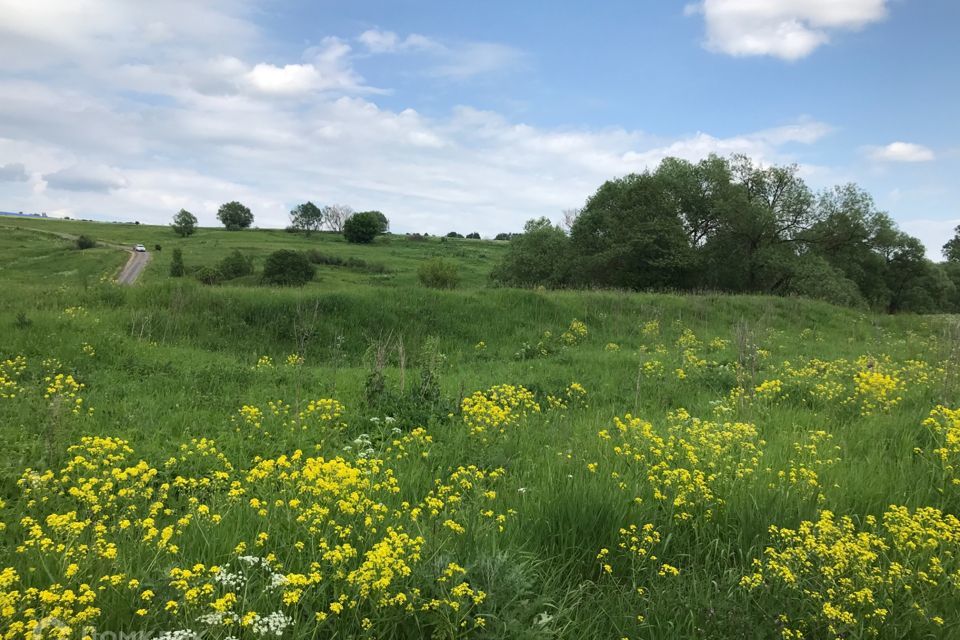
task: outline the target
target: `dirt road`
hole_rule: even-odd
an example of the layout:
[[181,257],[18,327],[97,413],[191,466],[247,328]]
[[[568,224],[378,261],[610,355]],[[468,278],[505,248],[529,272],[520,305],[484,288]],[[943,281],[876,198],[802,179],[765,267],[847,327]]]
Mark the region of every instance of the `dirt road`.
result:
[[131,251],[131,256],[121,271],[117,278],[117,282],[121,284],[129,285],[133,285],[151,258],[150,252],[143,252]]

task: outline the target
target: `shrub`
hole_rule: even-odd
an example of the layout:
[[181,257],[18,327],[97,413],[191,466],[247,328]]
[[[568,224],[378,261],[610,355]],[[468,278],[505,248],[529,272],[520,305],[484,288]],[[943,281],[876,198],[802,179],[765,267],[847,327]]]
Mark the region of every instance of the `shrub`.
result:
[[182,250],[178,248],[174,248],[172,256],[172,260],[170,266],[170,277],[182,277],[185,272],[185,268],[182,255]]
[[457,287],[460,281],[459,270],[456,263],[444,260],[439,258],[423,263],[418,270],[418,276],[421,284],[428,287],[442,289],[452,289]]
[[382,213],[374,211],[356,213],[348,218],[343,227],[343,233],[346,240],[352,243],[367,244],[372,242],[376,236],[386,231],[386,219]]
[[223,278],[219,270],[213,267],[203,266],[194,271],[194,277],[203,284],[212,285],[219,284]]
[[446,235],[447,238],[463,238],[464,236],[454,231],[452,231],[447,234]]
[[337,266],[341,266],[345,263],[342,257],[327,254],[315,249],[311,249],[306,252],[307,259],[312,263],[324,265]]
[[263,276],[263,281],[272,284],[295,286],[300,286],[313,279],[315,270],[305,253],[289,250],[278,250],[268,256],[264,265]]
[[238,250],[234,250],[232,253],[222,259],[219,263],[217,267],[223,278],[228,280],[249,275],[254,272],[252,257],[245,255]]
[[477,232],[473,232],[466,235],[467,240],[468,239],[477,239],[477,240],[481,238],[480,234]]
[[85,235],[81,235],[75,239],[75,245],[78,250],[83,250],[95,247],[96,245],[96,241],[89,237]]
[[155,244],[155,251],[161,251],[162,248],[160,244]]

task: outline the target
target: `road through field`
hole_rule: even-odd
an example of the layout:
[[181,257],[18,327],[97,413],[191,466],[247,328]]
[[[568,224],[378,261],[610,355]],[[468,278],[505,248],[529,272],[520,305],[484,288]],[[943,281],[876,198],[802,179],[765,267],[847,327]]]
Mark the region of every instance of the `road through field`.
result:
[[[131,250],[128,246],[102,242],[98,242],[98,244],[109,247],[126,251],[131,254],[129,259],[120,272],[117,277],[117,282],[121,284],[130,285],[134,284],[152,257],[149,252],[138,252]],[[79,236],[71,234],[28,228],[23,228],[18,226],[0,225],[2,227],[58,237],[59,238],[75,241]]]
[[128,285],[133,285],[151,258],[149,252],[143,252],[131,251],[131,255],[127,262],[124,266],[117,278],[118,283]]

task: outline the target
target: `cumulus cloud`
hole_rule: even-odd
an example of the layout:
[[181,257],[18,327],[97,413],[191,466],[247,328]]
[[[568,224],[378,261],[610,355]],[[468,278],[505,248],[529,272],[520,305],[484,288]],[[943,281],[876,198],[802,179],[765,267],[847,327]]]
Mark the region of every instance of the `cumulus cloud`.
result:
[[856,30],[883,19],[887,12],[887,0],[704,0],[686,7],[687,15],[702,14],[706,27],[705,46],[710,50],[735,56],[772,56],[788,60],[796,60],[807,56],[830,39],[834,32]]
[[885,162],[925,162],[934,160],[935,156],[934,152],[928,147],[918,144],[898,141],[889,144],[885,146],[871,147],[867,149],[868,154],[873,160]]
[[26,171],[25,166],[21,163],[10,163],[5,165],[0,165],[0,182],[6,181],[9,182],[16,182],[28,180],[29,176]]

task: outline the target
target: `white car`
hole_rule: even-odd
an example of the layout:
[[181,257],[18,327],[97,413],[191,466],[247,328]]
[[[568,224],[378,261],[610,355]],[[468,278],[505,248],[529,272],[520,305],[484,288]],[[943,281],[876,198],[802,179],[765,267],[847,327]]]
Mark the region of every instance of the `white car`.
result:
[[134,248],[136,252],[146,252],[146,247],[142,244],[136,244]]

